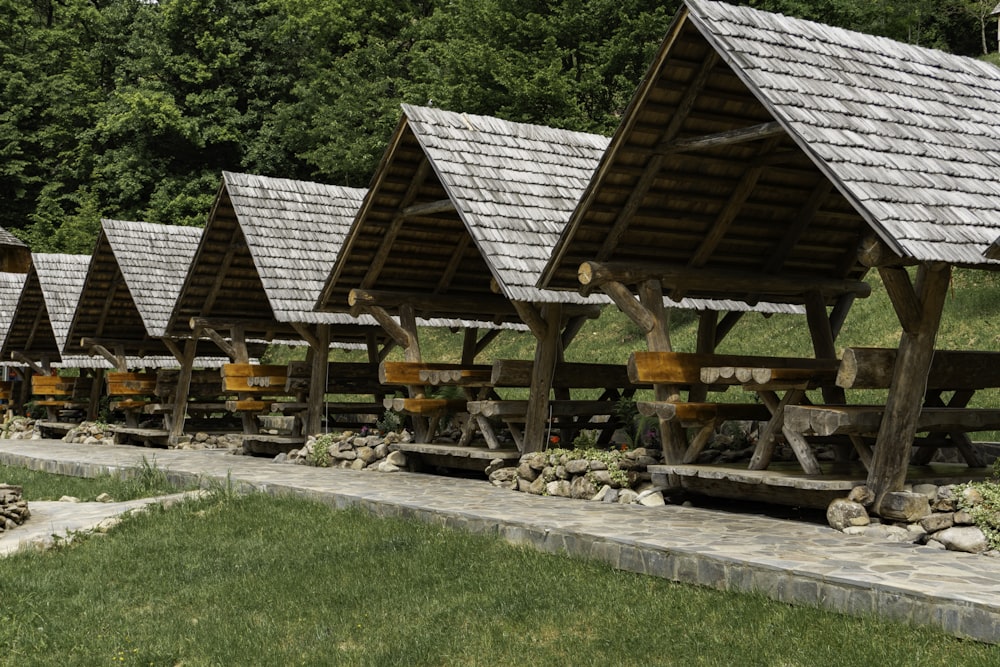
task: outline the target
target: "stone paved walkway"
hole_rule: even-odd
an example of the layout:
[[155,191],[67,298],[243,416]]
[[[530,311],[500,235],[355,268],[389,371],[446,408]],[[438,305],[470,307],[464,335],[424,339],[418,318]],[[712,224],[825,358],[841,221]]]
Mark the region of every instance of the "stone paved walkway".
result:
[[958,635],[1000,644],[1000,559],[942,551],[914,545],[876,542],[860,537],[848,537],[826,527],[776,519],[673,506],[654,508],[615,505],[527,495],[495,488],[482,481],[403,473],[388,474],[276,464],[267,459],[233,456],[217,451],[173,451],[120,446],[89,446],[52,441],[0,440],[0,463],[77,476],[91,476],[141,466],[146,458],[177,481],[232,484],[274,494],[287,493],[315,498],[338,508],[359,507],[379,516],[409,517],[466,530],[499,535],[511,543],[598,559],[622,569],[715,588],[742,591],[754,590],[788,603],[818,606],[848,614],[871,614],[933,627]]

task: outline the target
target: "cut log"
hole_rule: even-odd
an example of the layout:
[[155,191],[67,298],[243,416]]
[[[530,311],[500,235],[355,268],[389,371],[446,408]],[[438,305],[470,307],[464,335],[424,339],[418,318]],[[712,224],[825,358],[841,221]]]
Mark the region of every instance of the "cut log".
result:
[[467,403],[464,399],[410,398],[392,397],[384,399],[383,404],[384,408],[413,415],[419,415],[423,416],[440,414],[442,412],[465,412]]
[[241,399],[237,400],[229,400],[225,402],[226,410],[230,412],[262,412],[269,409],[271,405],[270,401],[251,399]]
[[[885,409],[884,406],[787,406],[785,416],[785,426],[799,433],[824,436],[835,435],[861,435],[878,433]],[[923,408],[917,420],[917,432],[943,432],[952,431],[967,432],[1000,430],[1000,409],[952,408],[940,408]]]
[[630,356],[627,369],[630,380],[634,383],[655,383],[688,385],[704,383],[701,373],[701,368],[713,368],[724,369],[731,366],[734,378],[737,367],[773,369],[830,369],[835,362],[810,358],[799,358],[669,352],[635,351]]
[[[468,406],[468,412],[473,415],[480,415],[488,418],[493,417],[505,419],[524,419],[527,413],[529,401],[525,400],[485,400],[483,401],[469,401]],[[607,401],[589,400],[550,400],[551,415],[555,417],[575,417],[605,415],[613,415],[615,411],[615,404]]]
[[[1000,352],[935,350],[931,364],[927,387],[932,390],[975,389],[1000,387]],[[891,386],[897,350],[884,348],[848,348],[844,351],[836,382],[837,386],[855,389],[883,389]]]
[[637,407],[641,415],[649,417],[655,416],[665,420],[676,420],[686,425],[702,425],[718,421],[740,420],[761,421],[767,421],[772,416],[766,406],[752,403],[674,402],[638,402]]

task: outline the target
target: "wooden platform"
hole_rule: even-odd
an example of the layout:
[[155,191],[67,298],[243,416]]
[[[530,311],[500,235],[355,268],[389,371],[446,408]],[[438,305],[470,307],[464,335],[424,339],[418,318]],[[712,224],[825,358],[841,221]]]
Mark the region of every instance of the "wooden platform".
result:
[[[701,465],[656,465],[648,467],[654,484],[668,486],[667,475],[676,475],[686,491],[716,497],[825,509],[833,499],[845,497],[852,487],[866,484],[867,472],[859,462],[845,463],[822,462],[819,475],[805,475],[795,462],[773,463],[767,470],[749,470],[745,466]],[[933,463],[925,466],[910,466],[907,476],[907,483],[951,484],[990,478],[992,468],[970,468],[962,464]]]
[[300,447],[305,443],[306,438],[302,436],[258,434],[243,434],[243,449],[245,453],[268,456],[275,456],[280,453],[287,452]]
[[411,459],[416,459],[417,464],[413,467],[420,470],[421,464],[432,466],[470,470],[484,471],[491,460],[499,458],[511,462],[516,462],[521,456],[520,450],[512,449],[490,449],[486,447],[478,447],[428,443],[398,443],[390,446],[390,449],[407,453]]
[[120,425],[116,425],[112,427],[116,444],[136,444],[151,447],[166,447],[169,435],[168,431],[160,429],[132,427]]
[[38,420],[35,424],[43,437],[50,437],[54,436],[59,440],[72,429],[78,426],[79,422],[66,422],[46,420]]

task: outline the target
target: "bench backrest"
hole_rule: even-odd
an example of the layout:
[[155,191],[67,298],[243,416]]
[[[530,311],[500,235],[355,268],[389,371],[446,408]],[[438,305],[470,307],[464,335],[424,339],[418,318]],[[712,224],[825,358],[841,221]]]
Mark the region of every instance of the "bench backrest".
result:
[[[223,394],[219,371],[214,370],[192,370],[191,380],[189,385],[188,394],[190,400],[200,399],[215,399]],[[176,395],[180,369],[162,369],[157,372],[155,394],[159,398],[163,400],[171,399]]]
[[77,378],[55,376],[35,375],[31,377],[32,387],[32,394],[38,396],[67,397],[73,397],[74,385]]
[[490,371],[491,366],[481,365],[472,365],[448,363],[420,362],[406,362],[384,361],[379,365],[378,374],[378,379],[381,384],[392,385],[421,385],[425,383],[420,377],[420,370],[460,370],[464,369]]
[[287,376],[287,367],[283,365],[237,364],[226,364],[221,367],[221,375],[223,383],[223,393],[243,393],[265,395],[284,395]]
[[[975,390],[1000,386],[1000,352],[935,350],[928,378],[928,390]],[[857,389],[884,389],[890,387],[896,358],[896,350],[884,348],[846,348],[843,354],[836,382],[839,387]]]
[[106,372],[105,379],[108,396],[152,396],[155,392],[157,379],[155,374],[151,373],[117,372]]
[[[632,384],[625,366],[614,364],[582,363],[574,362],[559,362],[553,371],[552,386],[556,388],[624,388]],[[523,360],[497,360],[493,363],[491,380],[494,387],[530,387],[534,362]]]
[[[346,394],[373,394],[382,393],[382,388],[378,376],[379,370],[375,364],[367,362],[329,362],[326,389],[327,393]],[[287,370],[286,391],[290,394],[309,391],[311,372],[311,364],[304,361],[293,361],[288,364]]]

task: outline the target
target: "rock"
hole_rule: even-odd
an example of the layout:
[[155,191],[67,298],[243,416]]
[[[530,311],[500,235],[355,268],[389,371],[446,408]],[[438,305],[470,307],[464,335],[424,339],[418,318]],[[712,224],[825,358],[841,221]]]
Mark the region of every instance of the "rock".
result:
[[361,458],[357,458],[349,463],[349,469],[354,470],[362,470],[366,468],[368,464]]
[[92,436],[88,436],[83,442],[83,444],[90,445],[101,444],[101,440],[98,438]]
[[556,479],[563,480],[569,480],[569,474],[565,466],[561,464],[556,466],[554,471]]
[[933,513],[926,517],[920,520],[919,524],[927,533],[932,533],[952,527],[954,524],[954,514],[949,512]]
[[194,437],[194,442],[206,442],[209,438],[208,433],[204,432],[197,432]]
[[60,502],[77,503],[81,502],[79,498],[71,496],[65,495],[60,497],[58,501]]
[[113,499],[111,495],[107,493],[102,493],[95,498],[96,502],[106,503],[113,502]]
[[619,499],[620,491],[619,489],[612,487],[605,495],[602,502],[611,503],[617,503]]
[[604,484],[598,491],[595,495],[591,497],[591,500],[600,502],[604,501],[609,492],[613,490],[610,485]]
[[621,490],[620,488],[617,501],[620,504],[629,504],[634,503],[639,494],[631,489],[626,488]]
[[932,484],[917,484],[913,486],[913,492],[925,495],[928,499],[930,501],[934,500],[937,496],[939,486]]
[[565,467],[566,471],[569,475],[575,476],[582,475],[590,470],[590,462],[585,459],[576,459],[568,462]]
[[975,521],[970,513],[964,510],[958,510],[953,514],[954,524],[959,525],[974,525]]
[[604,461],[596,460],[597,459],[589,461],[589,467],[591,471],[604,471],[608,469],[608,465]]
[[516,482],[516,489],[520,492],[526,493],[530,493],[532,482],[529,481],[521,477],[517,477]]
[[547,458],[544,453],[536,452],[522,457],[521,461],[526,463],[533,469],[537,471],[543,470],[548,464]]
[[287,463],[290,456],[289,453],[281,452],[275,456],[273,460],[274,463]]
[[405,453],[400,451],[394,451],[387,454],[386,461],[390,464],[402,468],[406,466],[408,462]]
[[601,470],[592,471],[590,476],[595,485],[614,485],[610,472],[606,469],[599,469]]
[[931,513],[930,505],[926,495],[909,492],[891,492],[886,494],[878,510],[879,514],[885,518],[911,523],[918,521]]
[[546,483],[544,477],[539,476],[530,483],[528,489],[528,493],[536,495],[543,495],[546,490]]
[[874,503],[875,495],[873,491],[868,487],[864,485],[852,487],[847,497],[847,500],[860,504],[866,508],[868,508]]
[[401,470],[401,468],[391,463],[387,460],[383,460],[378,464],[376,469],[380,472],[397,472]]
[[533,467],[526,461],[522,461],[517,468],[518,475],[529,482],[533,482],[539,476],[540,470]]
[[352,449],[346,450],[330,451],[329,456],[333,459],[343,461],[352,461],[358,458],[358,455],[356,451]]
[[374,451],[376,460],[384,459],[388,456],[389,452],[388,444],[384,443],[375,446]]
[[972,553],[981,553],[987,550],[988,546],[986,538],[982,531],[977,527],[969,526],[955,526],[941,531],[931,536],[930,541],[935,541],[944,545],[948,550]]
[[571,483],[564,479],[560,479],[546,484],[546,493],[551,496],[564,497],[572,497]]
[[505,467],[507,467],[507,462],[502,459],[496,458],[491,460],[484,470],[484,472],[487,476],[487,477],[495,471]]
[[585,475],[579,475],[572,480],[571,485],[571,497],[578,499],[591,499],[597,492],[597,488],[593,482],[588,479]]
[[518,488],[518,479],[515,468],[504,468],[495,471],[490,475],[489,480],[491,484],[497,487],[515,490]]
[[653,507],[665,505],[664,497],[661,490],[657,489],[652,489],[639,494],[634,501],[644,506]]
[[835,499],[829,505],[827,509],[826,516],[828,522],[831,527],[842,531],[848,527],[866,526],[870,524],[870,518],[865,508],[861,503],[852,501],[847,499]]
[[361,447],[357,451],[357,458],[361,460],[363,463],[368,464],[376,460],[375,449],[366,445]]
[[935,511],[942,512],[952,512],[957,509],[957,500],[954,491],[954,485],[947,485],[938,487],[937,495],[932,503],[932,507]]

